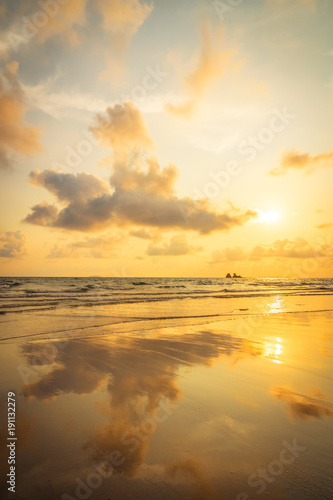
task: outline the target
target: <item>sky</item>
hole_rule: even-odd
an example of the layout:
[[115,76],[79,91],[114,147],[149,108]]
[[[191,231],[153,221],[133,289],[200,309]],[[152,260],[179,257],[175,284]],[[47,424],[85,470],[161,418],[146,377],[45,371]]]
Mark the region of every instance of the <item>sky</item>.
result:
[[192,0],[170,1],[108,0],[4,0],[0,7],[0,175],[1,179],[0,268],[1,276],[145,276],[224,277],[228,272],[250,277],[333,277],[332,115],[333,109],[333,3],[329,0],[229,0],[223,1]]

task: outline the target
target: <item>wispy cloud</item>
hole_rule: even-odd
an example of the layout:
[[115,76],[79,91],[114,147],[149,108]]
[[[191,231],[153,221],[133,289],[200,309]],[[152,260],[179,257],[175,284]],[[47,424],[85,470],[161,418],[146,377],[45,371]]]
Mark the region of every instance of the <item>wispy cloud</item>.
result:
[[327,229],[333,227],[333,223],[324,223],[322,224],[321,224],[314,226],[318,229]]
[[303,171],[307,174],[311,173],[318,169],[323,168],[329,168],[333,167],[333,149],[325,153],[314,155],[309,154],[311,153],[305,153],[298,150],[294,149],[283,154],[280,166],[270,171],[270,175],[275,176],[281,176],[287,174],[289,171],[294,170]]
[[215,29],[206,17],[201,23],[201,41],[199,54],[195,57],[194,68],[184,79],[184,83],[189,97],[185,102],[174,104],[170,103],[166,105],[166,109],[173,114],[182,117],[189,118],[196,110],[199,103],[205,96],[209,89],[215,84],[228,72],[235,72],[240,66],[240,62],[236,61],[237,49],[233,48],[225,48],[226,43],[224,31],[221,26]]
[[29,156],[42,151],[42,147],[39,141],[40,132],[36,127],[25,125],[24,122],[25,115],[28,108],[24,94],[17,78],[18,64],[15,60],[7,64],[0,77],[0,112],[1,116],[0,129],[0,170],[11,168],[14,162],[13,153],[18,153]]
[[248,257],[247,256],[244,250],[240,247],[236,247],[232,248],[226,248],[220,251],[215,251],[212,255],[212,259],[211,263],[218,263],[225,262],[240,261],[244,260]]
[[201,250],[203,248],[191,245],[188,242],[185,235],[177,235],[172,237],[169,243],[165,243],[161,246],[149,245],[146,254],[152,256],[178,256],[191,254]]
[[258,245],[250,252],[249,259],[254,261],[272,257],[279,258],[289,258],[298,259],[319,257],[323,257],[327,256],[327,249],[321,248],[323,247],[316,248],[311,245],[303,238],[297,238],[294,240],[285,239],[281,240],[277,240],[271,245]]
[[275,258],[302,259],[324,257],[333,257],[333,248],[327,245],[323,245],[318,247],[313,246],[303,238],[297,238],[294,240],[285,239],[281,240],[277,240],[273,243],[268,245],[256,245],[253,249],[247,250],[240,247],[228,248],[214,252],[213,251],[211,263],[215,264],[218,263],[249,260],[252,261],[259,261],[266,258]]
[[53,76],[41,81],[35,85],[22,85],[22,88],[31,106],[41,110],[47,114],[58,120],[65,118],[74,111],[96,113],[104,111],[108,103],[103,99],[90,94],[82,93],[75,91],[67,90],[59,91],[55,90],[56,83],[62,75],[59,71]]
[[105,53],[106,61],[106,69],[100,74],[100,79],[110,81],[113,83],[117,82],[124,72],[124,56],[130,44],[132,38],[153,10],[153,4],[141,3],[137,0],[108,0],[107,2],[103,0],[97,0],[97,5],[101,12],[103,17],[103,28],[109,34],[107,38],[108,42],[108,47]]
[[93,258],[106,258],[117,257],[120,244],[124,241],[124,234],[111,234],[107,233],[96,237],[86,237],[83,239],[69,242],[66,244],[61,245],[58,243],[52,247],[46,258],[52,259],[84,257]]

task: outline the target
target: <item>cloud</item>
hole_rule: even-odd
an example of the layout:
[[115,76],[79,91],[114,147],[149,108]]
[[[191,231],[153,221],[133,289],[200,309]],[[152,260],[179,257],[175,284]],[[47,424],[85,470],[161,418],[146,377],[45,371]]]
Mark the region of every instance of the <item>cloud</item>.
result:
[[323,244],[318,247],[314,247],[302,238],[297,238],[294,240],[285,239],[281,240],[276,240],[274,243],[266,245],[257,245],[251,250],[246,250],[240,247],[226,248],[212,253],[212,259],[210,263],[213,264],[236,261],[242,261],[246,260],[255,261],[259,261],[265,258],[286,258],[299,259],[327,257],[333,256],[333,250],[329,244]]
[[145,3],[141,4],[138,0],[109,0],[106,2],[103,0],[97,0],[97,4],[103,16],[103,29],[110,34],[107,39],[108,43],[108,49],[106,53],[106,59],[107,67],[100,76],[100,79],[110,81],[113,83],[124,73],[124,56],[130,44],[132,38],[153,10],[153,3],[149,4]]
[[320,168],[329,168],[333,167],[333,149],[326,153],[316,155],[312,155],[309,153],[304,153],[298,150],[294,150],[288,151],[283,155],[280,166],[270,171],[270,175],[275,176],[280,176],[285,175],[288,171],[293,170],[305,171],[306,175],[307,174],[311,173]]
[[117,256],[116,250],[119,248],[119,244],[124,240],[124,234],[105,234],[98,237],[87,237],[81,240],[73,241],[65,245],[61,246],[58,244],[54,245],[47,256],[48,259],[75,258],[83,254],[84,257],[91,258],[109,258]]
[[67,4],[59,6],[59,10],[55,16],[49,16],[48,21],[45,27],[38,30],[37,39],[38,43],[43,43],[48,39],[56,36],[61,38],[73,45],[79,45],[78,30],[78,26],[83,26],[86,22],[85,12],[86,10],[87,0],[70,0]]
[[153,227],[168,230],[176,229],[191,230],[204,234],[219,230],[228,230],[235,226],[240,225],[257,216],[257,212],[249,210],[244,212],[234,208],[224,213],[218,213],[207,199],[197,200],[175,197],[175,182],[178,176],[177,166],[170,164],[162,169],[155,158],[147,155],[148,151],[154,145],[140,112],[133,103],[129,103],[119,104],[107,109],[105,116],[97,115],[97,125],[91,128],[92,133],[108,146],[113,148],[113,172],[110,179],[110,187],[100,179],[93,175],[84,173],[72,174],[65,174],[55,169],[49,169],[42,172],[38,170],[30,173],[29,182],[33,185],[46,188],[61,204],[67,204],[61,210],[45,202],[35,205],[23,221],[33,224],[79,231],[100,231],[115,225],[122,227],[130,226]]
[[29,174],[28,180],[32,185],[44,187],[61,202],[71,202],[79,204],[83,203],[90,199],[109,192],[109,187],[105,182],[93,175],[84,173],[70,174],[64,174],[59,170],[55,169],[51,169],[41,172],[37,169]]
[[26,254],[26,249],[25,245],[26,239],[24,235],[20,230],[15,232],[10,232],[0,233],[0,257],[11,258],[20,258]]
[[0,77],[0,113],[1,117],[0,128],[0,170],[5,170],[11,168],[14,160],[12,154],[13,152],[29,156],[42,151],[42,147],[39,141],[40,132],[36,127],[23,125],[24,117],[28,108],[21,88],[17,78],[18,64],[15,60],[6,65],[5,69]]
[[327,255],[324,248],[313,248],[308,242],[302,238],[297,238],[292,241],[287,239],[281,240],[277,240],[271,245],[263,246],[265,245],[258,245],[250,252],[249,259],[255,261],[264,258],[274,257],[279,258],[294,258],[298,259],[305,258],[314,258],[323,257]]
[[[7,57],[12,51],[17,51],[20,46],[28,44],[32,41],[42,44],[51,39],[61,40],[67,45],[76,46],[81,43],[80,32],[86,24],[86,13],[88,0],[71,0],[65,4],[61,4],[57,1],[45,2],[18,1],[16,8],[6,21],[7,29],[0,37],[0,52]],[[105,53],[106,68],[100,75],[101,80],[107,80],[115,84],[124,73],[125,65],[125,56],[132,38],[153,10],[153,4],[141,3],[137,0],[93,0],[92,4],[99,10],[102,16],[102,31],[105,35],[102,47]]]
[[3,170],[9,170],[12,166],[14,162],[14,160],[7,152],[4,148],[0,148],[0,171]]
[[202,249],[201,247],[195,247],[190,245],[187,241],[185,235],[178,235],[171,238],[170,244],[165,244],[159,247],[154,246],[149,244],[146,254],[152,256],[176,256],[187,255]]
[[72,92],[55,90],[56,84],[59,78],[64,75],[59,71],[55,75],[39,82],[33,85],[22,85],[22,88],[31,106],[41,110],[58,120],[63,118],[67,118],[69,113],[74,111],[95,113],[102,112],[106,109],[108,102],[98,96],[80,92],[76,89]]
[[50,250],[49,254],[47,256],[48,259],[72,258],[76,257],[73,254],[73,250],[71,247],[65,246],[61,246],[57,244],[55,244]]
[[141,4],[138,0],[110,0],[107,2],[103,2],[103,0],[97,0],[97,4],[103,16],[103,26],[106,31],[110,31],[120,38],[119,43],[127,45],[129,42],[131,37],[136,33],[138,29],[153,10],[153,2],[149,5],[145,3]]
[[41,2],[42,6],[37,2],[24,1],[18,2],[15,8],[8,17],[7,22],[8,29],[3,35],[0,41],[0,49],[2,53],[7,54],[13,51],[17,51],[20,46],[28,44],[32,41],[43,44],[48,40],[55,37],[62,40],[67,44],[73,45],[79,45],[78,28],[86,23],[85,13],[88,0],[71,0],[64,5],[57,1],[49,2]]
[[324,223],[322,224],[314,226],[318,229],[325,229],[333,227],[333,223]]
[[195,61],[195,68],[185,78],[185,86],[189,96],[189,99],[183,103],[175,104],[168,103],[166,106],[167,111],[177,116],[181,116],[188,118],[193,115],[196,110],[198,104],[204,97],[213,84],[217,82],[228,72],[237,70],[239,66],[239,62],[234,61],[237,54],[237,49],[225,49],[221,48],[225,43],[224,33],[220,26],[216,31],[209,21],[205,18],[201,24],[201,38],[200,51]]
[[115,159],[121,159],[130,150],[135,149],[142,150],[152,149],[154,144],[143,118],[142,114],[133,102],[129,101],[123,104],[117,104],[107,108],[104,114],[98,114],[95,118],[96,125],[90,127],[90,130],[101,143],[105,145],[113,148]]
[[130,231],[129,234],[137,238],[144,239],[152,239],[153,237],[150,232],[145,229],[142,228],[142,229]]
[[52,222],[56,220],[58,214],[58,210],[55,205],[51,205],[46,202],[42,202],[42,203],[35,205],[31,208],[31,213],[27,215],[27,216],[23,221],[34,225],[47,226],[52,226]]
[[212,257],[212,263],[228,262],[237,261],[241,261],[246,259],[246,254],[244,250],[240,247],[236,247],[232,248],[227,248],[221,251],[217,251],[213,252]]
[[305,420],[312,420],[324,417],[325,416],[333,417],[333,403],[324,399],[325,398],[321,394],[314,397],[303,394],[296,393],[292,388],[283,386],[274,386],[271,390],[271,395],[281,401],[287,403],[290,416],[293,418]]
[[195,113],[197,106],[197,104],[195,100],[189,100],[183,103],[177,104],[166,103],[166,110],[175,116],[182,117],[186,119],[188,119]]
[[178,199],[173,192],[173,185],[177,172],[176,167],[170,165],[161,170],[155,159],[148,159],[148,170],[142,172],[139,168],[133,169],[126,165],[118,166],[110,180],[113,193],[106,192],[106,184],[94,175],[82,173],[78,174],[64,174],[59,171],[51,169],[41,172],[37,170],[30,174],[29,179],[34,185],[44,187],[55,196],[58,202],[68,202],[67,206],[60,210],[46,202],[33,206],[30,212],[23,221],[31,224],[80,231],[99,231],[115,225],[122,227],[130,225],[158,228],[168,230],[176,229],[191,230],[204,234],[219,230],[226,231],[237,225],[242,225],[252,218],[256,217],[256,212],[250,210],[243,212],[234,209],[224,213],[217,213],[212,205],[206,200],[193,200],[189,198]]
[[158,195],[162,197],[167,197],[173,193],[174,184],[178,176],[178,172],[177,167],[171,164],[161,170],[156,158],[148,158],[147,163],[148,170],[143,171],[139,167],[135,168],[130,168],[126,165],[121,164],[117,166],[110,180],[111,185],[117,189],[115,190],[131,191],[135,190],[140,192],[149,194],[153,196]]

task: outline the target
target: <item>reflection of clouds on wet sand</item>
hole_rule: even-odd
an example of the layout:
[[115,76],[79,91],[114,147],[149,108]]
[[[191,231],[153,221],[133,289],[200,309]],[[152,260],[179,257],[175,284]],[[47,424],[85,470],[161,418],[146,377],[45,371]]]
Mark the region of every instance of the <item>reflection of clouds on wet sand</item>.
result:
[[[181,366],[210,365],[221,356],[257,356],[262,353],[259,344],[221,333],[216,333],[207,330],[199,332],[192,332],[182,335],[167,335],[167,331],[158,338],[127,337],[123,336],[99,339],[69,340],[65,349],[56,351],[47,359],[43,358],[39,381],[24,385],[23,394],[27,397],[42,400],[52,400],[64,393],[82,394],[95,392],[103,387],[107,389],[108,399],[95,404],[98,411],[108,421],[101,424],[83,446],[93,464],[110,463],[110,457],[116,450],[122,459],[113,465],[114,471],[130,478],[136,475],[148,450],[151,438],[159,427],[172,414],[174,405],[181,397],[182,393],[177,382],[177,371]],[[36,353],[43,350],[43,343],[25,344],[21,349],[29,364],[36,364]],[[203,478],[194,472],[198,469],[191,464],[191,477],[195,477],[200,489],[205,488]],[[178,468],[174,465],[169,472],[175,474],[178,469],[184,471],[185,464]],[[45,373],[48,363],[49,371]]]
[[317,418],[321,418],[325,416],[333,417],[333,403],[329,401],[325,400],[325,396],[317,393],[311,396],[295,392],[292,388],[284,386],[275,386],[271,388],[271,394],[279,400],[287,403],[290,416],[294,419],[312,420]]
[[216,498],[214,491],[205,473],[205,469],[203,465],[198,463],[191,459],[185,459],[173,463],[167,466],[166,473],[172,478],[177,481],[177,479],[181,481],[185,479],[188,481],[193,481],[195,490],[194,494],[190,499],[197,500],[212,500]]
[[[113,406],[131,403],[133,398],[144,395],[148,396],[148,402],[152,407],[156,407],[155,394],[159,400],[160,394],[172,400],[178,390],[175,384],[176,373],[180,366],[210,365],[221,356],[233,357],[237,355],[256,356],[263,352],[259,344],[229,335],[207,331],[179,336],[155,338],[135,338],[121,337],[114,339],[110,337],[106,340],[69,340],[64,350],[55,349],[53,355],[48,357],[38,357],[38,353],[42,352],[45,344],[41,343],[25,344],[20,351],[27,359],[29,365],[37,365],[50,366],[50,372],[41,371],[39,382],[24,385],[24,395],[44,399],[50,399],[69,392],[77,394],[93,393],[106,383],[112,396]],[[43,360],[36,363],[36,359]],[[53,345],[49,341],[48,346]]]
[[49,364],[52,368],[47,374],[43,374],[39,381],[34,383],[26,384],[23,389],[23,394],[27,397],[35,397],[39,399],[52,399],[63,393],[67,393],[72,392],[76,394],[84,394],[94,392],[105,383],[107,375],[107,367],[103,362],[103,356],[105,349],[97,345],[90,349],[89,343],[70,341],[64,351],[57,350],[52,357],[38,356],[38,352],[43,352],[43,343],[39,344],[28,344],[22,347],[22,353],[28,358],[28,363],[33,365],[40,364],[44,366]]

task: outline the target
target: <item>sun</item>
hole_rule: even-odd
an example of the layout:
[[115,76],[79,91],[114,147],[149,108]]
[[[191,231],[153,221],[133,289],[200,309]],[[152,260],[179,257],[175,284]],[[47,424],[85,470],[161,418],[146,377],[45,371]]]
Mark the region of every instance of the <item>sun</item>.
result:
[[257,209],[258,217],[257,222],[259,223],[263,223],[270,224],[274,223],[278,221],[280,217],[280,215],[278,211],[264,211]]

